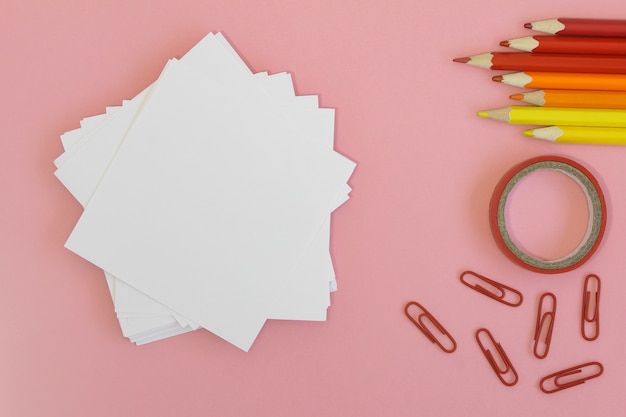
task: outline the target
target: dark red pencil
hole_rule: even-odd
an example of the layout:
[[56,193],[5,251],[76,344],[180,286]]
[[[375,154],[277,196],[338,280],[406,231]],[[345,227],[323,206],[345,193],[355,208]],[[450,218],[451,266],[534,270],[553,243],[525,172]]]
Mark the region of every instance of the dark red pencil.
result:
[[500,42],[500,46],[505,46],[522,51],[537,53],[559,53],[582,54],[593,54],[626,55],[626,38],[610,37],[555,36],[551,35],[541,35],[512,39]]
[[626,55],[593,55],[571,54],[546,54],[495,52],[454,59],[454,61],[493,70],[533,71],[579,73],[626,74]]
[[574,18],[559,18],[532,22],[524,24],[525,28],[555,35],[570,36],[593,36],[616,37],[626,37],[626,20],[606,19]]

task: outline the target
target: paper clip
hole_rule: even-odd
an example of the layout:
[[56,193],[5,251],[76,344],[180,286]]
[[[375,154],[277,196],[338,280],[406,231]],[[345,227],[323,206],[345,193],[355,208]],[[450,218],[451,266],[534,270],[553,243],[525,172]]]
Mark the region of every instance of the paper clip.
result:
[[[545,377],[540,380],[539,386],[542,392],[549,394],[554,393],[581,384],[590,379],[600,376],[603,372],[603,367],[601,363],[597,362],[590,362],[575,366],[552,374]],[[585,372],[589,372],[589,369],[593,368],[597,368],[596,372],[584,375]],[[574,379],[569,377],[583,375]]]
[[[582,337],[588,341],[593,341],[597,339],[600,331],[599,314],[599,303],[601,283],[598,276],[591,274],[586,277],[584,282],[582,306],[581,329]],[[593,302],[591,300],[593,292],[595,295]],[[591,283],[595,280],[595,286]],[[587,334],[590,329],[591,335]]]
[[[476,331],[475,337],[481,350],[487,359],[490,365],[502,383],[507,386],[514,386],[518,381],[518,375],[511,362],[500,344],[495,341],[490,331],[484,328],[481,328]],[[485,333],[489,339],[490,346],[485,346],[481,340],[480,335],[481,333]],[[492,353],[493,347],[498,353],[500,359],[496,359]]]
[[[543,294],[540,298],[537,314],[536,326],[535,327],[533,353],[537,358],[542,359],[546,357],[549,351],[554,324],[557,302],[555,295],[549,292]],[[550,309],[544,312],[544,300],[547,296],[552,299]]]
[[[434,343],[447,353],[451,353],[455,351],[457,346],[455,340],[451,335],[437,320],[433,315],[420,304],[412,300],[411,302],[407,303],[404,310],[406,315],[413,323],[430,341]],[[440,338],[435,337],[424,321],[426,320],[440,332]],[[419,314],[412,314],[410,310],[410,306],[414,306],[419,310]],[[441,339],[448,339],[447,342],[442,343]]]
[[[523,298],[522,294],[518,291],[510,287],[471,271],[464,271],[460,277],[460,281],[465,285],[490,298],[509,306],[516,307],[522,304]],[[467,275],[474,277],[476,282],[471,282],[465,278]],[[487,286],[484,285],[486,282]]]

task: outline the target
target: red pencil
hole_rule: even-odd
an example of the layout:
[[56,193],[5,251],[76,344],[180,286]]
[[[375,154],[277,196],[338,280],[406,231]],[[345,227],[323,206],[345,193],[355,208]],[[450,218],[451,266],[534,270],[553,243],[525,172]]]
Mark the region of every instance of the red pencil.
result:
[[566,36],[541,35],[512,39],[500,42],[500,45],[527,52],[540,53],[556,53],[589,54],[626,55],[626,38],[622,38]]
[[570,36],[593,36],[616,37],[626,37],[626,20],[606,19],[572,18],[558,18],[527,23],[523,26],[526,28],[555,35]]
[[536,71],[555,72],[590,73],[626,74],[626,55],[545,54],[523,53],[493,52],[467,57],[454,59],[454,61],[493,70]]

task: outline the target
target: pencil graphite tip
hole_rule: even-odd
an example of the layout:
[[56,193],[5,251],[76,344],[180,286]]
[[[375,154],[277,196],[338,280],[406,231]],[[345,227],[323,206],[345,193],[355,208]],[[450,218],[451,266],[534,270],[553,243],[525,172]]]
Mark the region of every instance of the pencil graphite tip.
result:
[[524,136],[529,137],[534,137],[534,133],[533,130],[524,130],[523,133]]
[[464,57],[460,58],[454,58],[453,60],[454,62],[463,63],[467,63],[471,60],[470,57]]
[[504,78],[502,75],[497,75],[492,77],[492,80],[496,82],[502,82]]
[[532,23],[525,23],[524,26],[524,28],[528,29],[532,29]]
[[489,116],[488,112],[486,111],[479,111],[477,114],[479,117],[488,118]]
[[508,47],[510,46],[510,42],[508,40],[504,40],[499,43],[500,46]]
[[523,100],[524,98],[524,94],[514,94],[509,96],[509,98],[513,100]]

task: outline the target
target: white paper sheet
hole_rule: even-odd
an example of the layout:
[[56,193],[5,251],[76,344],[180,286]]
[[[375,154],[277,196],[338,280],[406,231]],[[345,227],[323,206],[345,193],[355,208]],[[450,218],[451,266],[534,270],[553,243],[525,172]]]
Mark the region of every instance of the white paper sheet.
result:
[[253,75],[220,35],[208,35],[180,61],[172,61],[158,81],[121,107],[111,107],[105,115],[84,119],[80,128],[62,135],[67,152],[56,160],[58,177],[87,208],[66,246],[108,271],[107,278],[124,334],[139,344],[204,327],[247,351],[266,318],[309,320],[324,320],[330,292],[336,288],[329,251],[329,213],[346,199],[350,190],[346,183],[355,165],[333,151],[334,115],[333,109],[318,109],[316,96],[295,97],[290,74]]

